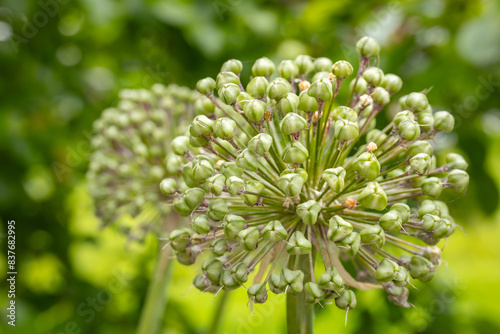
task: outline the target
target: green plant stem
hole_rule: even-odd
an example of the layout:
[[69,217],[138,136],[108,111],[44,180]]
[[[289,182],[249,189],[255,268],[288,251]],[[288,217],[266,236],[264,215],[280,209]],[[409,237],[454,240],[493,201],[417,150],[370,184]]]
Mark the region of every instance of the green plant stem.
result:
[[212,319],[212,322],[210,326],[210,330],[207,332],[211,334],[216,334],[219,332],[223,318],[224,310],[227,303],[229,292],[227,291],[222,291],[219,293],[220,297],[219,302],[216,309]]
[[145,302],[141,314],[136,334],[155,334],[160,332],[164,311],[168,297],[168,287],[171,280],[173,263],[170,259],[171,252],[169,247],[162,249],[160,245],[160,249],[155,271],[151,280]]
[[[306,303],[306,298],[305,291],[300,292],[302,293],[296,294],[288,293],[286,297],[287,301],[287,334],[313,334],[314,312],[314,305]],[[298,268],[304,272],[306,281],[310,281],[311,273],[311,269],[309,257],[308,255],[304,255],[300,256],[291,256],[289,260],[289,267],[293,266],[296,262],[296,258],[298,257]],[[315,257],[313,253],[313,260]]]

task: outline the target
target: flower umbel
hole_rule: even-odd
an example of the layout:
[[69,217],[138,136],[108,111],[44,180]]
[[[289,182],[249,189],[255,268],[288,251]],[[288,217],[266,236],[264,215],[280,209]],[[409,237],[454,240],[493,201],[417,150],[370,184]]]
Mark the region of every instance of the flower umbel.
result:
[[[203,291],[231,290],[245,285],[251,302],[264,303],[269,293],[305,293],[307,302],[314,303],[335,299],[335,305],[343,310],[355,307],[356,299],[353,289],[381,288],[387,291],[389,301],[407,308],[410,277],[424,282],[431,279],[440,263],[440,250],[434,245],[454,232],[455,224],[445,203],[436,200],[445,187],[464,193],[468,185],[467,162],[457,154],[448,155],[446,165],[438,167],[430,142],[439,131],[452,131],[454,118],[446,111],[434,112],[424,93],[411,93],[400,98],[401,111],[386,125],[377,128],[376,117],[402,87],[403,81],[395,74],[385,74],[375,65],[380,48],[375,40],[365,36],[357,45],[360,61],[359,71],[353,76],[353,67],[348,62],[302,56],[294,60],[285,60],[276,67],[268,58],[258,59],[252,67],[253,77],[245,88],[240,77],[241,63],[235,60],[226,62],[215,80],[208,78],[200,80],[197,86],[204,108],[190,125],[189,132],[173,141],[173,151],[181,162],[183,180],[174,191],[171,180],[163,180],[162,186],[177,211],[191,221],[192,230],[173,231],[169,239],[181,263],[192,264],[202,252],[212,254],[201,264],[202,272],[194,280],[194,286]],[[336,98],[343,81],[351,77],[351,95],[345,106]],[[317,256],[321,259],[324,269],[314,271]],[[250,272],[257,271],[252,283],[247,283]],[[307,272],[298,264],[310,263]]]

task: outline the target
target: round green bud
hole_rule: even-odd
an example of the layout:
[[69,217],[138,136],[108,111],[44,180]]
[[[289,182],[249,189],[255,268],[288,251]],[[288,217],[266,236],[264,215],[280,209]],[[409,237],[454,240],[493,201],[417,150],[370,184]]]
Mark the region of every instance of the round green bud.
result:
[[337,168],[332,168],[324,170],[322,174],[322,178],[334,192],[339,193],[343,190],[344,186],[344,179],[346,175],[346,172],[344,168],[340,167],[335,167]]
[[239,232],[241,232],[244,228],[246,224],[246,222],[244,218],[240,216],[232,214],[227,214],[223,219],[224,230],[224,234],[226,238],[232,239],[236,239]]
[[230,176],[226,181],[226,186],[228,190],[229,193],[234,196],[238,194],[243,190],[245,186],[245,182],[241,179],[235,176]]
[[266,96],[266,94],[267,88],[269,84],[268,80],[265,77],[261,76],[257,76],[259,77],[254,77],[248,84],[246,89],[247,93],[251,95],[252,97],[260,99]]
[[375,279],[380,282],[389,282],[396,278],[398,274],[399,269],[399,265],[395,262],[394,261],[387,258],[383,258],[379,264],[376,270],[375,275]]
[[439,201],[427,200],[423,200],[418,211],[418,215],[420,219],[421,218],[426,214],[431,214],[439,216],[441,216],[441,210],[437,203]]
[[202,263],[201,268],[204,274],[212,283],[217,285],[219,283],[223,269],[223,262],[220,260],[216,258],[212,258],[206,260]]
[[447,177],[447,181],[451,184],[455,186],[455,188],[456,192],[461,193],[465,192],[467,190],[469,182],[469,177],[468,173],[462,170],[458,169],[454,169],[449,173]]
[[245,250],[250,251],[254,250],[257,248],[260,235],[259,229],[256,227],[250,227],[248,228],[243,230],[239,232],[236,239],[240,245],[242,245]]
[[323,57],[319,57],[314,60],[314,69],[316,72],[329,71],[332,69],[333,63],[329,58]]
[[160,189],[163,194],[167,195],[171,195],[175,193],[176,192],[177,184],[175,180],[170,178],[165,178],[167,179],[162,180],[160,184]]
[[240,287],[241,284],[235,280],[233,276],[229,270],[224,270],[221,277],[221,283],[224,289],[224,290],[229,291],[233,290],[239,287]]
[[444,220],[440,217],[435,215],[429,214],[425,214],[422,219],[422,223],[426,231],[432,231],[436,229],[443,221]]
[[268,282],[270,291],[271,291],[276,294],[280,294],[284,292],[286,290],[287,284],[287,283],[282,275],[276,273],[272,273],[270,277]]
[[420,129],[420,125],[415,121],[408,119],[406,119],[400,123],[398,127],[400,133],[402,137],[409,141],[413,141],[419,137],[421,133]]
[[349,235],[353,232],[353,226],[349,223],[345,221],[341,216],[335,215],[329,221],[329,226],[327,234],[328,239],[334,242],[337,242],[343,239]]
[[228,105],[230,105],[234,104],[237,100],[237,99],[241,92],[240,87],[236,84],[232,83],[228,83],[223,85],[222,85],[218,91],[219,98],[220,98],[222,102]]
[[421,279],[426,277],[432,271],[434,271],[434,266],[430,261],[425,258],[421,256],[415,255],[416,256],[412,256],[409,266],[409,271],[412,278],[417,279]]
[[346,120],[352,122],[356,122],[358,118],[357,112],[351,108],[344,106],[341,106],[334,108],[331,114],[332,119],[335,120],[339,120],[341,119]]
[[209,145],[209,143],[210,143],[208,138],[204,136],[196,137],[191,135],[189,138],[189,144],[194,147],[205,147]]
[[343,293],[345,288],[343,280],[341,276],[335,268],[336,267],[328,267],[324,273],[318,278],[317,282],[318,286],[324,289],[336,292],[337,293],[336,297],[339,297]]
[[249,287],[247,291],[248,298],[253,302],[258,303],[264,303],[267,299],[268,297],[265,283],[258,283],[260,284],[255,284]]
[[239,85],[240,81],[239,76],[232,72],[221,72],[217,75],[216,82],[216,87],[219,91],[225,84],[233,83],[231,84]]
[[253,66],[252,67],[252,73],[254,77],[262,76],[267,77],[274,73],[275,69],[275,65],[274,64],[269,58],[263,57],[264,58],[257,59]]
[[246,104],[254,100],[254,99],[251,95],[246,92],[241,92],[238,96],[236,100],[236,106],[242,110],[244,110]]
[[211,223],[207,215],[202,214],[195,216],[191,221],[191,227],[196,233],[201,234],[206,234],[210,232],[211,228]]
[[189,137],[185,136],[178,136],[172,140],[171,147],[174,154],[181,156],[185,155],[189,150]]
[[244,105],[244,112],[250,121],[255,122],[259,122],[263,120],[267,107],[265,103],[263,101],[259,100],[252,100]]
[[321,210],[321,206],[314,200],[309,200],[309,201],[302,203],[298,205],[296,211],[298,216],[301,217],[303,223],[309,225],[314,225],[317,221],[318,215]]
[[213,130],[216,136],[222,139],[227,140],[232,138],[235,130],[236,128],[236,122],[231,119],[226,117],[223,117],[216,120],[213,126]]
[[424,112],[422,111],[417,114],[417,120],[421,127],[422,131],[427,132],[433,128],[434,122],[434,117],[432,113],[433,112]]
[[257,171],[259,164],[259,163],[256,156],[247,148],[242,151],[238,156],[236,160],[236,165],[241,168],[248,171],[253,172]]
[[428,196],[435,197],[435,198],[439,197],[443,189],[443,187],[440,182],[440,179],[436,177],[432,177],[428,178],[422,182],[421,186],[423,194]]
[[291,113],[295,113],[297,111],[299,104],[299,98],[296,94],[292,93],[288,93],[281,99],[277,105],[278,109],[285,114]]
[[188,206],[189,208],[193,210],[199,206],[203,201],[204,200],[205,192],[200,188],[190,188],[185,191],[184,201]]
[[429,105],[428,100],[425,94],[421,93],[413,92],[408,95],[405,100],[405,106],[410,109],[418,111],[425,111],[428,106]]
[[305,237],[301,231],[295,231],[290,237],[287,244],[286,249],[287,253],[291,254],[292,255],[303,255],[308,254],[311,252],[312,246],[311,242],[306,238]]
[[388,91],[391,95],[398,93],[401,89],[403,84],[402,80],[399,76],[392,74],[385,74],[382,79],[381,86],[382,87]]
[[449,132],[453,130],[455,122],[454,118],[449,112],[445,111],[439,111],[434,114],[434,129],[439,130],[437,131]]
[[313,61],[311,57],[307,55],[300,55],[296,57],[294,62],[298,68],[298,70],[299,74],[306,75],[310,72],[314,70],[314,65]]
[[287,197],[293,197],[298,195],[301,191],[304,184],[304,180],[303,179],[300,175],[296,174],[286,174],[279,177],[278,185],[279,189],[283,191]]
[[334,128],[334,137],[340,140],[349,140],[357,138],[359,135],[359,128],[357,123],[342,119],[335,121]]
[[396,273],[396,277],[393,279],[393,283],[397,286],[405,286],[408,284],[410,277],[407,269],[403,266],[398,266],[398,269]]
[[420,153],[424,153],[429,155],[430,156],[434,155],[433,154],[433,148],[431,144],[427,141],[423,140],[418,140],[410,145],[408,149],[408,153],[410,157],[412,157]]
[[303,291],[304,286],[303,283],[304,277],[304,273],[300,270],[291,270],[287,268],[283,268],[281,276],[282,276],[284,280],[290,288],[291,292],[295,293],[299,293]]
[[196,87],[199,93],[204,94],[202,95],[207,95],[211,93],[212,93],[215,88],[216,85],[215,80],[209,77],[202,79],[197,82]]
[[306,295],[306,299],[307,303],[312,304],[317,303],[324,299],[326,296],[326,294],[324,290],[320,288],[318,284],[314,282],[307,282],[304,286],[304,290]]
[[188,216],[192,213],[193,209],[193,208],[188,205],[185,200],[185,196],[182,197],[174,198],[173,205],[174,210],[184,217]]
[[366,36],[362,38],[356,43],[356,50],[359,55],[364,58],[376,57],[378,56],[380,51],[380,47],[377,41],[370,37]]
[[280,175],[281,176],[288,174],[297,174],[299,175],[303,178],[304,182],[307,182],[308,176],[308,174],[306,170],[302,168],[288,168],[284,170]]
[[248,274],[247,267],[245,263],[238,263],[231,269],[231,273],[233,277],[237,282],[241,284],[245,283],[248,279]]
[[332,65],[331,71],[334,75],[336,77],[340,79],[345,79],[350,76],[351,76],[353,72],[353,68],[351,64],[345,60],[341,60]]
[[367,89],[368,83],[361,77],[360,76],[356,83],[356,80],[352,80],[350,84],[350,90],[359,95],[365,94],[367,93]]
[[207,97],[205,96],[201,96],[195,101],[194,106],[196,115],[209,115],[213,114],[215,110],[215,106],[211,100]]
[[390,101],[390,95],[388,91],[381,87],[376,87],[373,91],[371,95],[373,99],[373,102],[378,105],[381,106],[387,105]]
[[322,79],[314,81],[311,85],[307,90],[307,94],[312,97],[318,100],[327,101],[331,100],[332,94],[332,83],[329,79],[325,78]]
[[283,60],[278,66],[277,71],[278,69],[278,74],[283,78],[289,81],[297,77],[299,73],[299,69],[295,63],[291,60]]
[[220,173],[222,173],[226,179],[232,176],[242,177],[244,170],[245,169],[239,168],[235,162],[225,162],[221,165],[220,169]]
[[363,190],[358,197],[358,201],[364,206],[368,208],[380,211],[384,209],[387,205],[387,196],[380,185],[376,182],[370,182]]
[[318,111],[318,105],[317,100],[309,95],[306,88],[306,90],[302,91],[299,96],[299,102],[298,109],[303,111],[307,113],[312,113],[316,111]]
[[380,249],[382,248],[385,243],[385,235],[384,231],[382,227],[378,225],[374,225],[365,228],[360,231],[361,242],[365,244],[367,244],[375,248]]
[[399,112],[394,116],[393,121],[396,127],[398,127],[399,126],[401,122],[408,120],[412,120],[412,122],[415,118],[414,114],[412,111],[408,110],[404,110]]
[[210,219],[215,221],[219,221],[223,219],[224,217],[229,211],[227,204],[225,200],[219,198],[219,199],[212,200],[209,205],[207,213]]
[[184,265],[193,265],[196,260],[197,254],[188,250],[178,251],[176,257],[178,262]]
[[309,154],[307,149],[298,141],[290,141],[284,149],[282,157],[283,162],[290,164],[301,164],[307,160]]
[[212,131],[214,121],[210,119],[203,115],[200,115],[195,117],[195,118],[191,124],[189,130],[190,134],[194,137],[198,137],[210,134]]
[[373,180],[379,176],[380,170],[380,164],[376,157],[373,153],[369,152],[364,152],[355,160],[353,165],[355,172],[369,180]]
[[266,240],[268,240],[274,242],[285,240],[287,237],[287,233],[286,229],[282,226],[281,222],[277,220],[273,220],[266,225],[262,231],[262,237]]
[[192,177],[196,182],[200,182],[203,181],[209,177],[214,173],[214,168],[209,160],[208,160],[204,158],[201,158],[193,160],[192,169]]
[[366,68],[362,75],[365,80],[368,84],[369,85],[373,87],[376,87],[380,85],[384,76],[384,75],[383,71],[379,68],[375,67],[370,67]]
[[429,155],[425,153],[420,153],[410,158],[410,167],[412,171],[421,175],[424,175],[428,173],[431,163],[431,159]]
[[410,207],[407,204],[403,203],[395,203],[390,209],[391,211],[395,211],[398,212],[402,222],[402,224],[405,224],[409,219],[411,211]]
[[198,290],[203,291],[212,291],[211,288],[212,288],[212,284],[208,278],[203,274],[197,274],[193,280],[193,286],[195,286]]
[[455,169],[464,170],[464,171],[468,168],[468,164],[464,158],[460,154],[454,153],[448,153],[446,156],[446,167],[450,168],[451,169]]
[[351,233],[337,243],[338,247],[340,248],[344,248],[347,254],[351,256],[355,256],[359,250],[361,243],[361,238],[358,232],[352,232]]
[[174,250],[179,251],[185,250],[188,246],[190,242],[191,232],[188,228],[183,228],[181,229],[177,229],[172,231],[169,236],[170,244],[170,245]]
[[264,133],[260,133],[254,137],[248,142],[247,146],[249,151],[254,154],[261,156],[262,156],[266,155],[270,148],[273,142],[273,139],[271,135]]
[[239,74],[242,70],[243,67],[242,62],[236,59],[232,59],[228,60],[223,64],[221,68],[221,72],[231,72],[237,74]]
[[299,115],[295,113],[287,113],[280,123],[280,128],[283,134],[286,135],[290,135],[298,133],[303,130],[308,126],[308,122],[302,117]]
[[390,233],[395,234],[400,232],[403,224],[401,217],[401,216],[398,211],[394,210],[389,211],[380,217],[379,222],[379,224],[385,231]]
[[276,100],[279,100],[285,96],[290,92],[291,92],[291,88],[290,83],[288,83],[285,79],[281,78],[278,78],[270,82],[267,89],[267,94],[268,98]]

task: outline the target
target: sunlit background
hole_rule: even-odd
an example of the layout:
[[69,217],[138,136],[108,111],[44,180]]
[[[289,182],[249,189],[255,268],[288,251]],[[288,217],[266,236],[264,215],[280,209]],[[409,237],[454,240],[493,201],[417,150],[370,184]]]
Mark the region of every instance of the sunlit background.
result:
[[[6,280],[6,221],[13,219],[17,222],[17,321],[15,329],[6,327],[5,306],[8,300],[4,282],[0,296],[1,333],[71,333],[75,327],[83,333],[134,333],[154,262],[158,240],[149,235],[144,244],[132,243],[112,227],[101,230],[86,189],[85,176],[90,150],[89,137],[92,123],[105,108],[116,103],[118,90],[126,87],[147,88],[156,82],[193,86],[199,78],[216,75],[227,58],[239,58],[246,67],[259,57],[268,56],[276,61],[304,54],[347,60],[357,65],[354,43],[361,35],[375,36],[382,46],[381,59],[383,71],[400,74],[404,82],[403,93],[433,88],[427,96],[435,108],[452,111],[457,121],[455,132],[436,139],[438,157],[452,151],[462,153],[470,163],[471,184],[466,195],[446,198],[454,216],[463,227],[446,244],[443,256],[446,261],[430,284],[419,284],[409,299],[416,308],[401,309],[389,304],[383,294],[377,291],[358,292],[358,308],[350,312],[344,328],[345,312],[331,306],[317,311],[316,333],[500,333],[500,212],[499,208],[500,160],[500,3],[494,0],[361,1],[335,0],[314,1],[172,0],[167,1],[111,0],[2,0],[0,7],[0,209],[1,224],[0,281]],[[163,333],[203,333],[208,327],[218,299],[189,287],[197,268],[176,265],[169,303],[164,315]],[[222,333],[284,333],[284,296],[271,296],[267,303],[249,311],[245,289],[232,292],[223,317]]]

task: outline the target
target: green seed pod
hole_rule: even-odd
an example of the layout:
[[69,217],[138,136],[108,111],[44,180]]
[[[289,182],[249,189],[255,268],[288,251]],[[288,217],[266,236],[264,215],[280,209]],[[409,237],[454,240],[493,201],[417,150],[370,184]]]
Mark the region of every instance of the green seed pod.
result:
[[401,122],[398,127],[400,133],[402,137],[409,141],[413,141],[419,137],[421,133],[420,129],[420,125],[415,121],[408,119],[406,119]]
[[200,188],[191,188],[185,191],[184,201],[188,206],[188,207],[193,210],[199,206],[203,201],[204,200],[205,192]]
[[451,169],[457,169],[465,171],[468,167],[468,164],[464,158],[460,154],[454,153],[448,153],[446,156],[446,166]]
[[219,196],[222,192],[224,188],[226,179],[223,175],[219,174],[216,174],[206,179],[203,185],[203,189],[207,192],[217,196]]
[[421,186],[423,194],[428,196],[435,197],[435,198],[439,197],[443,189],[443,187],[440,182],[440,179],[436,177],[429,177],[431,178],[427,178],[424,182],[422,182]]
[[383,71],[379,68],[375,67],[370,67],[366,68],[362,75],[364,80],[372,87],[376,87],[380,85],[384,76],[384,75]]
[[351,91],[355,91],[353,92],[359,95],[362,95],[367,93],[367,89],[368,85],[366,81],[361,77],[360,77],[357,82],[354,80],[351,81],[350,86]]
[[236,122],[226,117],[223,117],[216,120],[213,127],[214,134],[218,137],[222,139],[227,140],[232,138],[235,130],[236,128]]
[[391,281],[397,277],[399,268],[399,265],[395,262],[387,258],[383,258],[378,266],[376,270],[375,277],[376,280],[380,282],[387,282]]
[[361,243],[361,238],[358,232],[352,232],[351,233],[337,243],[337,244],[339,248],[344,248],[347,254],[351,256],[355,256],[359,250]]
[[290,92],[291,92],[291,86],[289,82],[282,78],[278,78],[272,81],[271,81],[267,89],[267,94],[268,98],[275,100],[279,100],[285,96]]
[[199,214],[194,217],[191,221],[191,227],[196,233],[201,234],[206,234],[210,232],[211,228],[211,223],[207,215],[201,214]]
[[235,162],[224,162],[221,166],[219,171],[223,174],[226,179],[232,176],[242,177],[244,170],[245,169],[239,168]]
[[239,232],[241,232],[244,228],[246,224],[246,222],[244,218],[240,216],[232,214],[228,214],[223,218],[224,232],[225,236],[229,238],[230,239],[236,239]]
[[332,119],[335,120],[339,120],[341,119],[346,120],[352,122],[356,122],[358,118],[357,112],[351,108],[344,106],[341,106],[334,108],[331,114]]
[[238,76],[235,73],[231,72],[221,72],[217,75],[216,82],[216,89],[220,90],[225,84],[227,84],[231,83],[237,85],[239,85],[240,81]]
[[425,153],[420,153],[413,156],[410,160],[410,166],[411,170],[421,175],[423,175],[427,174],[431,165],[431,159],[429,155]]
[[215,106],[214,104],[208,97],[204,96],[200,96],[195,102],[194,106],[196,115],[209,115],[213,114],[215,110]]
[[355,171],[362,176],[369,180],[373,180],[379,176],[380,170],[380,164],[375,155],[370,152],[364,152],[354,161],[353,166]]
[[224,290],[229,291],[233,290],[239,287],[240,287],[241,284],[235,280],[233,276],[229,270],[224,270],[221,277],[221,283],[224,289]]
[[209,205],[207,213],[210,219],[217,221],[222,220],[224,217],[229,211],[227,204],[225,200],[219,198],[219,199],[212,200]]
[[169,236],[170,244],[173,249],[177,251],[181,251],[185,250],[188,246],[190,242],[191,231],[190,230],[186,228],[181,228],[183,229],[177,229],[172,231]]
[[334,267],[330,267],[318,278],[317,283],[320,288],[333,291],[337,293],[336,297],[337,297],[344,292],[344,282],[342,278],[338,272]]
[[260,284],[255,284],[249,287],[247,291],[248,298],[253,302],[258,303],[264,303],[267,299],[268,297],[265,283],[258,283]]
[[303,111],[307,113],[311,113],[317,111],[318,107],[317,100],[309,95],[307,91],[309,90],[307,89],[303,91],[302,91],[299,96],[299,102],[298,109]]
[[304,182],[307,182],[308,178],[308,174],[306,170],[302,168],[288,168],[284,170],[280,175],[281,176],[288,174],[297,174],[301,176],[303,178]]
[[208,146],[210,142],[209,141],[207,137],[203,136],[198,137],[190,136],[189,139],[189,144],[194,147],[204,147]]
[[303,130],[308,126],[308,122],[302,117],[299,115],[295,113],[287,113],[280,123],[280,128],[283,134],[286,135],[291,135],[297,133],[298,133]]
[[256,60],[256,61],[252,67],[252,73],[254,77],[263,76],[268,78],[271,74],[273,74],[275,70],[275,66],[273,62],[269,59],[265,57],[260,58]]
[[287,283],[282,275],[276,273],[272,273],[269,280],[269,290],[276,294],[280,294],[284,292],[287,286]]
[[175,180],[170,178],[169,178],[162,180],[160,184],[160,189],[163,194],[167,195],[171,195],[175,193],[177,188],[177,184]]
[[408,95],[405,100],[405,106],[410,109],[417,111],[425,111],[429,105],[428,100],[425,94],[413,92]]
[[220,260],[216,258],[212,258],[204,261],[201,266],[204,275],[214,284],[218,285],[220,280],[223,269],[223,262]]
[[380,217],[379,221],[379,225],[387,232],[394,234],[396,234],[400,232],[403,224],[401,217],[401,216],[398,211],[394,210],[391,210]]
[[349,223],[345,221],[341,216],[335,215],[329,221],[329,226],[327,234],[328,239],[334,242],[337,242],[343,239],[349,235],[353,232],[353,226]]
[[201,182],[205,180],[209,177],[214,173],[214,168],[211,163],[210,161],[203,157],[198,156],[197,159],[193,160],[192,169],[192,178],[197,182]]
[[398,269],[396,273],[396,277],[393,279],[393,283],[397,286],[406,286],[408,283],[410,278],[408,270],[403,266],[398,266]]
[[236,59],[231,59],[224,62],[224,63],[221,68],[221,72],[232,72],[236,74],[239,74],[242,70],[243,67],[242,62]]
[[243,230],[238,233],[236,240],[237,240],[239,244],[243,246],[245,250],[249,251],[253,251],[257,248],[260,235],[259,229],[256,227],[250,227],[248,228]]
[[219,238],[212,240],[212,242],[210,244],[210,248],[212,253],[216,256],[223,256],[228,250],[228,245],[226,239],[220,238]]
[[390,95],[388,91],[381,87],[376,87],[373,91],[371,95],[374,103],[377,105],[382,106],[387,105],[390,101]]
[[230,176],[226,181],[226,186],[228,190],[229,193],[234,196],[238,194],[243,190],[245,186],[245,182],[241,179],[235,176]]
[[455,122],[454,118],[449,112],[445,111],[439,111],[434,114],[434,129],[439,130],[437,131],[449,132],[453,130]]
[[288,93],[281,99],[277,105],[278,110],[285,114],[291,113],[295,113],[297,111],[299,104],[299,98],[296,94],[292,93]]
[[397,211],[399,214],[403,225],[404,224],[408,221],[408,220],[410,216],[410,212],[411,212],[410,208],[407,204],[401,203],[396,203],[389,209],[392,211]]
[[341,119],[336,121],[334,127],[334,132],[335,138],[339,139],[340,140],[349,140],[357,138],[359,135],[359,128],[357,123]]
[[266,96],[267,86],[268,88],[269,83],[265,76],[259,76],[258,77],[254,77],[248,84],[246,89],[247,93],[251,95],[252,97],[260,99]]
[[311,57],[307,55],[300,55],[295,58],[294,64],[295,63],[298,69],[298,73],[302,75],[306,75],[314,69],[314,65],[313,61]]
[[271,135],[264,133],[260,133],[254,137],[249,141],[247,146],[249,151],[254,154],[261,156],[262,156],[266,155],[270,148],[273,142],[273,139]]
[[376,57],[378,56],[380,51],[380,47],[376,40],[370,37],[366,36],[362,38],[356,43],[356,50],[359,55],[364,58]]
[[203,115],[198,115],[200,116],[196,116],[190,126],[189,131],[191,135],[191,136],[198,137],[210,134],[212,132],[214,121],[210,119]]
[[393,74],[385,74],[382,79],[381,86],[385,89],[392,95],[397,93],[401,90],[403,83],[402,79],[398,76]]
[[321,210],[321,206],[314,200],[309,200],[309,201],[302,203],[298,205],[296,211],[298,216],[301,217],[303,223],[309,225],[314,225],[317,221],[318,215]]
[[435,215],[429,214],[425,214],[422,219],[422,222],[424,227],[426,231],[432,231],[436,229],[441,223],[444,220],[440,217]]
[[236,281],[241,284],[245,283],[248,279],[248,272],[247,267],[245,263],[239,263],[231,269],[231,273]]
[[439,207],[436,203],[437,203],[437,201],[427,200],[423,200],[418,211],[418,215],[420,219],[421,218],[426,214],[432,214],[434,215],[441,216],[441,211]]
[[345,79],[352,75],[353,71],[353,67],[352,66],[349,62],[342,60],[341,60],[332,65],[331,70],[331,71],[334,75],[336,77],[340,79]]
[[187,204],[185,200],[185,196],[177,198],[175,198],[173,202],[173,206],[174,210],[184,217],[189,216],[193,210],[191,206]]
[[232,83],[228,83],[221,86],[218,91],[218,95],[222,102],[228,105],[232,105],[232,104],[236,103],[237,99],[241,92],[241,91],[240,87],[236,84]]
[[307,160],[309,154],[306,148],[298,141],[290,141],[283,150],[283,154],[282,158],[283,162],[290,164],[301,164]]
[[236,160],[236,165],[241,168],[242,168],[247,171],[253,172],[257,171],[259,164],[259,163],[256,156],[251,153],[248,148],[242,151],[238,156]]
[[456,226],[456,225],[452,217],[448,216],[442,218],[442,220],[436,227],[432,232],[433,237],[438,239],[450,236],[455,230]]
[[[245,190],[248,192],[255,193],[260,195],[265,189],[265,187],[262,183],[258,181],[254,181],[250,180],[251,181],[247,181],[247,186],[246,184]],[[242,197],[246,204],[251,206],[256,205],[259,200],[260,196],[251,194],[241,194],[240,196]]]
[[265,103],[263,101],[259,100],[253,100],[245,104],[243,109],[245,114],[248,118],[250,120],[253,122],[259,122],[263,120],[267,107]]
[[417,142],[412,143],[408,149],[409,156],[412,157],[420,153],[424,153],[429,155],[430,156],[434,155],[433,154],[433,149],[430,143],[426,141],[422,140],[415,141]]
[[197,82],[196,87],[199,93],[205,95],[212,93],[215,88],[216,85],[215,80],[209,77],[202,79]]
[[214,292],[217,290],[213,288],[212,284],[208,278],[203,274],[197,274],[193,280],[193,285],[199,290],[203,292],[203,291],[207,291]]
[[176,257],[178,262],[184,265],[188,266],[194,264],[196,260],[197,254],[194,253],[187,250],[182,250],[184,251],[177,252]]
[[329,79],[325,78],[322,79],[314,81],[311,85],[307,90],[307,94],[312,97],[318,100],[327,101],[331,100],[332,94],[332,83]]
[[274,221],[271,221],[266,225],[262,231],[262,237],[266,240],[273,241],[271,242],[276,242],[284,240],[287,238],[287,233],[286,229],[282,226],[281,222],[277,220],[272,220]]
[[351,290],[345,290],[343,294],[339,297],[335,299],[335,303],[337,307],[343,310],[354,309],[357,305],[357,300],[355,295],[353,291]]
[[380,249],[384,246],[385,242],[385,235],[384,231],[382,227],[378,225],[374,225],[365,228],[360,231],[361,242],[365,244],[369,244],[371,246],[375,248]]
[[304,184],[304,180],[303,179],[300,175],[296,174],[286,174],[279,177],[278,185],[279,189],[283,191],[287,197],[293,197],[298,195],[301,191]]
[[428,278],[429,273],[434,271],[434,266],[430,261],[425,258],[421,256],[415,255],[416,256],[412,256],[409,266],[409,271],[412,278],[417,279],[424,279]]
[[404,110],[399,112],[394,116],[393,121],[396,127],[399,127],[400,123],[404,121],[409,120],[413,121],[415,118],[414,114],[412,111],[408,110]]
[[304,273],[300,270],[291,270],[287,268],[283,268],[282,271],[281,275],[284,279],[284,280],[290,288],[290,290],[294,293],[299,293],[303,291],[304,286],[303,282],[304,278]]
[[299,69],[298,67],[293,61],[289,60],[283,60],[278,66],[277,71],[278,69],[278,74],[283,78],[289,81],[297,77],[299,73]]
[[325,71],[329,71],[332,69],[333,63],[329,58],[323,57],[319,57],[314,60],[314,71],[319,72]]
[[322,174],[322,178],[334,192],[339,193],[343,190],[344,186],[344,179],[346,175],[346,171],[341,167],[335,167],[337,168],[332,168],[324,170]]
[[461,193],[465,192],[468,187],[469,181],[469,177],[468,173],[462,170],[458,169],[454,169],[449,173],[447,177],[447,181],[451,184],[455,186],[455,188],[456,192]]
[[387,196],[381,187],[377,182],[370,182],[365,188],[358,196],[358,201],[364,206],[368,208],[380,211],[384,209],[387,205]]
[[427,132],[433,128],[434,122],[434,117],[432,113],[433,112],[422,112],[422,111],[417,114],[417,120],[420,125],[422,131]]
[[304,286],[304,290],[306,294],[306,299],[307,303],[312,304],[317,303],[324,299],[326,296],[326,294],[324,290],[320,288],[318,284],[313,282],[307,282]]
[[252,101],[254,101],[254,99],[251,95],[246,92],[241,92],[238,96],[236,100],[236,104],[239,109],[240,107],[240,110],[244,110],[246,104]]
[[310,241],[306,238],[305,237],[302,232],[298,231],[295,231],[290,237],[287,244],[286,249],[287,253],[293,255],[305,255],[310,253],[312,248],[312,245]]

